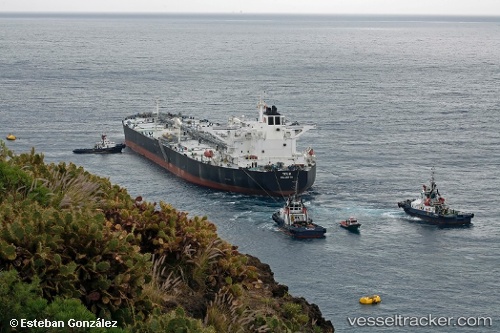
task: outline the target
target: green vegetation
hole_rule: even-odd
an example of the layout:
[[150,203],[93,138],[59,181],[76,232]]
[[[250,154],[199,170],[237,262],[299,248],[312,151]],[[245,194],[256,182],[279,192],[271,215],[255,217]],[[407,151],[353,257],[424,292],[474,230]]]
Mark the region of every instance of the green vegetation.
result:
[[[269,332],[331,332],[334,328],[304,302],[296,302],[287,294],[275,295],[276,284],[273,279],[263,283],[263,275],[272,276],[272,272],[265,270],[254,259],[250,265],[248,256],[240,254],[235,247],[217,237],[215,225],[203,217],[189,218],[187,213],[179,211],[162,201],[158,204],[145,202],[140,197],[132,199],[125,190],[72,164],[45,164],[43,155],[32,152],[16,156],[1,143],[0,150],[0,332],[10,332],[9,320],[15,318],[61,320],[91,320],[98,318],[117,321],[119,326],[114,332]],[[81,331],[101,332],[102,329],[85,329]],[[34,327],[30,332],[39,332]],[[76,328],[68,331],[79,332]]]
[[[9,321],[14,318],[23,318],[27,320],[44,319],[51,321],[62,321],[66,323],[71,319],[76,319],[84,321],[93,321],[97,317],[83,305],[80,300],[73,298],[65,298],[57,297],[50,303],[42,297],[42,290],[37,279],[30,283],[21,282],[15,270],[0,272],[0,332],[11,332]],[[96,328],[91,331],[97,333],[111,332],[118,333],[125,331],[120,328]],[[85,332],[86,328],[72,328],[66,327],[54,329],[54,332]],[[51,330],[46,328],[32,328],[26,330],[30,332],[46,332]]]

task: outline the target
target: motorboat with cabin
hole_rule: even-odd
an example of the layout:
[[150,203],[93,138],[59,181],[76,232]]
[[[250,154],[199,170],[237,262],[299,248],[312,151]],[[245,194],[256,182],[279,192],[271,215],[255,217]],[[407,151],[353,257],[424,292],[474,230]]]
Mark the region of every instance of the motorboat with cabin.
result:
[[362,224],[358,222],[357,218],[351,216],[345,220],[340,221],[339,225],[343,228],[354,232],[359,231],[359,229],[361,225]]

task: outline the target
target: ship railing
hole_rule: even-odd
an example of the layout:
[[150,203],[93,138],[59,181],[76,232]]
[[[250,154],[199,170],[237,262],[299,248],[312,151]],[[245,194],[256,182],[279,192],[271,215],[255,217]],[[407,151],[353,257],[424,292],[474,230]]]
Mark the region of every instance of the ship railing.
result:
[[128,116],[124,119],[126,120],[140,118],[151,118],[153,116],[152,112],[146,112],[142,113],[138,113],[134,115]]

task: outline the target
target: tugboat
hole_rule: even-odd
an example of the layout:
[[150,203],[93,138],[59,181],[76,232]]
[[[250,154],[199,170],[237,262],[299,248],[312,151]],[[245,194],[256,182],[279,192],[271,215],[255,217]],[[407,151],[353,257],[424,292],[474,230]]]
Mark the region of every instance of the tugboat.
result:
[[469,225],[474,215],[473,213],[458,211],[450,208],[445,202],[445,198],[441,196],[434,179],[434,168],[432,171],[429,187],[424,184],[419,198],[413,200],[409,199],[404,201],[398,202],[398,207],[403,208],[407,214],[418,217],[427,223],[443,227],[450,226],[458,226]]
[[[137,114],[123,119],[123,128],[127,147],[188,182],[218,190],[255,195],[286,197],[295,193],[295,181],[298,180],[298,194],[307,190],[315,183],[316,173],[316,157],[313,148],[307,148],[302,151],[297,150],[297,140],[316,125],[300,125],[296,121],[290,122],[277,110],[276,106],[269,106],[261,100],[257,103],[258,117],[230,117],[227,124],[214,123],[206,119],[198,119],[180,114],[164,113],[160,114],[158,102],[156,112]],[[314,113],[310,112],[309,119],[314,120]]]
[[105,134],[101,134],[101,140],[95,144],[93,148],[81,149],[77,149],[73,150],[73,153],[80,154],[92,154],[90,153],[98,154],[102,154],[121,153],[122,149],[127,146],[123,143],[116,144],[116,143],[108,140]]
[[278,224],[279,228],[289,234],[294,238],[298,239],[317,238],[321,238],[325,237],[326,230],[325,228],[314,223],[308,214],[307,208],[305,206],[302,199],[299,199],[297,195],[293,195],[287,199],[285,205],[272,215],[272,219]]
[[361,225],[355,217],[349,217],[348,219],[344,220],[343,220],[339,223],[341,227],[353,232],[358,232]]

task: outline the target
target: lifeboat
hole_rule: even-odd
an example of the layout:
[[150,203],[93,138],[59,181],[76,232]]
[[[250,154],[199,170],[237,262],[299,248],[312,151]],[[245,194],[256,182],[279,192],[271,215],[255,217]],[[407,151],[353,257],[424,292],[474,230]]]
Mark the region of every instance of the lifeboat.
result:
[[16,136],[12,134],[8,134],[6,137],[6,139],[12,141],[16,140]]
[[204,155],[205,157],[212,158],[213,156],[213,151],[211,150],[205,150]]
[[370,296],[365,296],[360,298],[359,302],[362,304],[377,304],[381,302],[381,297],[378,295],[372,295]]

